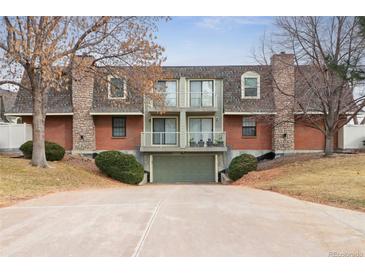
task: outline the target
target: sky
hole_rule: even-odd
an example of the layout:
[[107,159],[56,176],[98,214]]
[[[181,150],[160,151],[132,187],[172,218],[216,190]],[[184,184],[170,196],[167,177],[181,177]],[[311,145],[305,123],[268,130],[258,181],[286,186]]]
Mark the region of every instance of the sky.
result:
[[253,58],[253,50],[259,50],[260,46],[260,41],[266,33],[272,32],[273,27],[274,18],[270,17],[180,17],[173,17],[167,22],[161,22],[159,26],[158,41],[166,50],[165,55],[167,58],[165,65],[245,65],[258,63]]

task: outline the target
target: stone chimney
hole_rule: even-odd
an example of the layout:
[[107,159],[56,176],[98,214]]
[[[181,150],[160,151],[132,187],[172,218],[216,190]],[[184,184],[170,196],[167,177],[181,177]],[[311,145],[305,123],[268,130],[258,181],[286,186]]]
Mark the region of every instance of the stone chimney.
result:
[[93,57],[84,55],[85,56],[76,56],[74,60],[74,68],[72,72],[72,92],[73,114],[73,150],[75,153],[85,151],[83,152],[95,150],[95,127],[93,117],[89,114],[92,107],[93,99],[94,77],[92,73],[88,69],[91,65],[94,59]]
[[277,114],[275,115],[272,138],[273,150],[277,153],[289,153],[294,151],[294,97],[295,78],[294,55],[281,52],[282,53],[273,55],[271,61],[273,84],[274,100]]

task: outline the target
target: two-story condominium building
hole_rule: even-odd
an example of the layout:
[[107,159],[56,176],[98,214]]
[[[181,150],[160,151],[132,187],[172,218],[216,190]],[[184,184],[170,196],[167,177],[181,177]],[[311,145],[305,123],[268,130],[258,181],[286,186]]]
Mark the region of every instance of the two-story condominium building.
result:
[[[150,182],[217,182],[219,171],[227,168],[232,158],[243,152],[250,153],[256,156],[272,151],[279,153],[308,152],[316,152],[324,150],[324,136],[320,131],[304,124],[292,98],[281,93],[296,94],[296,76],[293,55],[281,53],[272,57],[271,66],[195,66],[163,67],[171,76],[167,79],[161,79],[156,85],[164,94],[165,102],[161,113],[161,105],[147,99],[140,93],[134,94],[129,91],[125,79],[112,78],[113,86],[93,77],[84,77],[79,81],[74,81],[71,88],[58,91],[49,90],[46,123],[46,139],[60,144],[73,153],[89,154],[105,150],[117,150],[134,154],[150,173]],[[32,97],[27,91],[20,89],[13,110],[7,114],[22,116],[25,123],[32,123]]]

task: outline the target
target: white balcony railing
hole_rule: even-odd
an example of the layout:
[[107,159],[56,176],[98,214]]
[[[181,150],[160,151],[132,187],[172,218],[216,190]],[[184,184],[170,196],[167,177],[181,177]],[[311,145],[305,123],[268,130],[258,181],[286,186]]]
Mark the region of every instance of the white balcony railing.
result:
[[141,132],[141,146],[144,147],[180,147],[180,138],[186,138],[186,146],[188,147],[205,148],[209,149],[211,147],[226,147],[226,132],[187,132],[183,134],[179,132]]
[[189,91],[191,92],[178,92],[160,93],[161,99],[154,102],[151,99],[146,101],[148,106],[153,109],[165,107],[179,107],[204,108],[215,107],[215,91],[209,92],[195,92]]
[[179,145],[180,133],[178,132],[142,132],[141,135],[141,146],[147,147],[160,146],[177,146]]
[[190,147],[225,147],[226,145],[226,133],[224,132],[187,132],[187,145]]

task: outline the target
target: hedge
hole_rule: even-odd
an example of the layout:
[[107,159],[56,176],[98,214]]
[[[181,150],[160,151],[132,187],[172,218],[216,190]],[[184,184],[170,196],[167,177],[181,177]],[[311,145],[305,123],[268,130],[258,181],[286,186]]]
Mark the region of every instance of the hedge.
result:
[[[62,160],[65,154],[65,149],[60,145],[56,143],[45,141],[45,149],[46,159],[49,161],[57,161]],[[33,141],[28,141],[23,144],[22,144],[19,149],[23,152],[25,158],[30,159],[32,158],[33,146]]]
[[125,154],[121,152],[117,151],[105,151],[98,154],[95,158],[95,163],[98,168],[105,174],[112,178],[124,183],[133,184],[137,184],[142,181],[144,174],[144,170],[143,166],[139,163],[133,155]]
[[257,169],[257,160],[253,155],[247,154],[242,154],[232,159],[228,169],[228,175],[230,179],[235,180],[239,179],[240,178],[244,175],[251,171],[253,171]]

